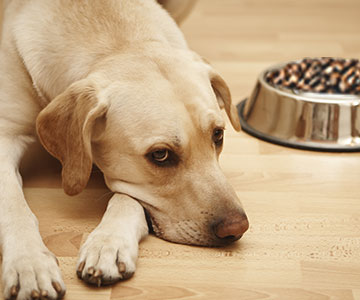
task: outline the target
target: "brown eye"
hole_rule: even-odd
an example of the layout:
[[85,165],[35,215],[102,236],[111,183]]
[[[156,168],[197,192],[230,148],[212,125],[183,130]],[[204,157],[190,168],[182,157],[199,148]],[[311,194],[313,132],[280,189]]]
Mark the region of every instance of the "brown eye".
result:
[[169,155],[169,151],[166,149],[159,149],[161,150],[157,150],[151,153],[151,156],[154,161],[159,163],[163,163],[168,159]]
[[219,128],[218,128],[213,131],[213,141],[215,144],[215,145],[219,147],[222,146],[224,137],[224,130]]
[[165,148],[155,148],[155,149],[149,152],[145,155],[146,159],[153,164],[159,167],[167,167],[165,168],[173,167],[177,166],[179,164],[180,160],[179,156],[175,153],[169,149]]

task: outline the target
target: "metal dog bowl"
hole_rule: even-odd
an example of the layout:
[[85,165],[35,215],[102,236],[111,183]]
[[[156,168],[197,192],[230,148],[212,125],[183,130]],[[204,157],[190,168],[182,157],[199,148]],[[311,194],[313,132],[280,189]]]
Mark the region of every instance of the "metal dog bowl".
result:
[[285,63],[270,68],[261,73],[250,97],[241,102],[237,106],[243,130],[256,137],[273,143],[302,149],[339,152],[348,151],[360,151],[360,96],[346,94],[302,93],[296,93],[289,90],[278,89],[266,82],[265,77],[268,71],[283,67]]

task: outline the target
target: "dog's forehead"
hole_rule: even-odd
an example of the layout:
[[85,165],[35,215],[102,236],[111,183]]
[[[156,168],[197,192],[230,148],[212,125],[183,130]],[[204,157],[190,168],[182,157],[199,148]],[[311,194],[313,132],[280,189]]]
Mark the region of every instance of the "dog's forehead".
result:
[[225,128],[225,122],[218,110],[208,109],[202,114],[200,120],[200,124],[202,131],[207,131],[216,128]]
[[108,115],[111,131],[111,139],[114,141],[126,142],[136,153],[144,153],[155,147],[161,148],[163,146],[175,149],[185,149],[189,144],[198,143],[203,140],[203,136],[211,136],[212,130],[216,127],[224,127],[224,122],[221,116],[214,109],[204,108],[186,107],[183,103],[175,102],[171,105],[162,105],[162,103],[153,103],[147,100],[143,102],[131,101],[124,107],[124,102],[118,102],[118,105],[112,105]]
[[111,103],[108,115],[117,128],[127,134],[131,135],[131,139],[138,145],[162,143],[167,141],[173,145],[185,145],[194,137],[200,134],[211,132],[216,127],[224,127],[224,122],[208,76],[196,64],[181,68],[177,63],[172,68],[160,61],[156,66],[143,70],[136,68],[127,71],[127,78],[113,82],[102,96],[110,99]]

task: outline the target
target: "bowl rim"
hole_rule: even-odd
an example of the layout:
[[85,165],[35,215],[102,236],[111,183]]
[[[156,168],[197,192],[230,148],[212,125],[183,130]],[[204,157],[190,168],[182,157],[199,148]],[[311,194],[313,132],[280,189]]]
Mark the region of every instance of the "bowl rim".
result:
[[268,83],[265,79],[265,75],[270,71],[279,69],[285,66],[291,62],[299,62],[302,60],[296,60],[292,61],[279,63],[273,65],[264,70],[259,74],[258,79],[261,84],[272,91],[286,97],[290,97],[299,100],[307,102],[312,102],[328,104],[341,104],[360,105],[360,95],[344,94],[317,93],[313,93],[309,92],[297,94],[291,91],[291,89],[287,90],[282,90],[275,87]]
[[259,131],[248,124],[244,115],[244,108],[249,98],[245,98],[239,102],[236,106],[242,130],[251,135],[263,141],[275,144],[282,146],[293,148],[300,150],[304,150],[320,152],[350,153],[355,152],[360,152],[360,145],[346,145],[330,144],[318,142],[300,141],[288,140],[273,136]]

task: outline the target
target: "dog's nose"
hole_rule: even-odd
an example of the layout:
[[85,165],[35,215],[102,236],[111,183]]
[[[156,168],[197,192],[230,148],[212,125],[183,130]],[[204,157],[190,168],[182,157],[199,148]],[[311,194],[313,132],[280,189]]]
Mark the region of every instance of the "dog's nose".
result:
[[232,242],[237,240],[241,238],[243,234],[247,231],[249,227],[249,223],[246,215],[237,213],[233,214],[227,216],[219,222],[213,227],[215,235],[221,240],[226,241]]

